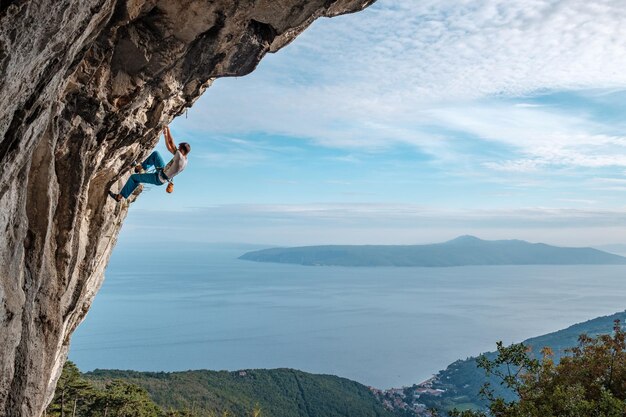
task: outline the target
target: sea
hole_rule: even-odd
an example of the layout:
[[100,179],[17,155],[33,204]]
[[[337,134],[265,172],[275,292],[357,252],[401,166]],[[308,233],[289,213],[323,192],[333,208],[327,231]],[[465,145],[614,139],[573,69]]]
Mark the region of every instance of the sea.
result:
[[257,368],[294,368],[309,372],[342,376],[378,388],[400,387],[422,382],[454,361],[494,349],[497,341],[512,343],[567,327],[575,323],[625,310],[626,306],[626,266],[482,266],[435,268],[405,267],[325,267],[252,262],[236,259],[254,246],[225,244],[181,244],[173,251],[156,244],[152,246],[120,246],[116,248],[106,272],[106,279],[85,320],[72,337],[69,357],[84,371],[96,369],[128,369],[144,371],[175,371],[195,369],[234,370]]

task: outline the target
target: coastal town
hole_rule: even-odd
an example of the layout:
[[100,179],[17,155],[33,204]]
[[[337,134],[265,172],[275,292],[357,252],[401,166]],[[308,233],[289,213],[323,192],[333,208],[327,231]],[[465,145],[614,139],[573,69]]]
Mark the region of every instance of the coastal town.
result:
[[383,404],[387,409],[404,414],[411,417],[432,417],[435,415],[431,411],[428,405],[420,401],[426,398],[430,399],[439,397],[446,391],[440,388],[436,388],[435,385],[438,381],[436,376],[433,377],[421,383],[413,385],[409,387],[393,388],[386,390],[381,390],[373,387],[369,387],[374,394]]

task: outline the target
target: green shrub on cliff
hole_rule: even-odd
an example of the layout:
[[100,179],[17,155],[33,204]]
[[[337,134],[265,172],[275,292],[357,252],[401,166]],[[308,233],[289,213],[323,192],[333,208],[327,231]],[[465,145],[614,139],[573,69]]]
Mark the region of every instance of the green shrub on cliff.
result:
[[[523,344],[516,344],[506,347],[500,342],[497,346],[497,356],[494,360],[482,356],[478,362],[488,375],[496,376],[503,385],[515,393],[517,399],[510,401],[495,395],[490,385],[486,384],[482,390],[482,394],[489,402],[489,414],[498,417],[622,417],[626,415],[626,334],[616,319],[612,335],[600,335],[596,337],[581,335],[578,346],[568,350],[568,354],[560,359],[556,365],[550,349],[544,349],[540,360],[530,356],[528,347]],[[449,414],[453,417],[486,417],[488,413],[477,411],[454,411]]]

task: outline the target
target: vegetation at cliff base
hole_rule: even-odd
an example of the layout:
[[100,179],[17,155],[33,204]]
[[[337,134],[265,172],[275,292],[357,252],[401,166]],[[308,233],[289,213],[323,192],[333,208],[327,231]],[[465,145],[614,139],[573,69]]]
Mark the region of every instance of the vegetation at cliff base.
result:
[[369,388],[350,380],[330,375],[316,375],[290,369],[227,371],[146,372],[103,370],[82,374],[72,362],[68,361],[58,382],[53,401],[49,406],[46,413],[48,417],[278,417],[392,417],[397,414],[386,409],[376,398]]
[[146,390],[136,385],[120,380],[111,380],[99,387],[88,379],[84,378],[74,363],[67,361],[64,366],[61,376],[58,381],[53,400],[46,410],[46,415],[50,417],[75,417],[79,416],[100,417],[116,416],[133,417],[153,417],[178,416],[176,413],[165,413],[151,400]]
[[382,405],[368,387],[351,380],[330,375],[317,375],[291,369],[274,369],[270,370],[258,369],[259,370],[223,371],[211,371],[205,370],[178,372],[149,372],[98,370],[84,375],[92,381],[98,383],[114,379],[120,379],[140,386],[149,392],[152,399],[164,409],[188,409],[200,412],[203,416],[209,413],[221,413],[226,410],[234,416],[247,416],[255,406],[259,407],[263,416],[280,417],[392,417],[394,414]]

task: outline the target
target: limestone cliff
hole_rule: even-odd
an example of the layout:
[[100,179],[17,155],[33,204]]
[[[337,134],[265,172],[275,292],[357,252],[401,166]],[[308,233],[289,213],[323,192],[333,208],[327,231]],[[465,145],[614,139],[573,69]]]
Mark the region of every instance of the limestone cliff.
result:
[[282,48],[317,18],[361,10],[375,0],[1,0],[0,5],[0,225],[3,231],[0,240],[0,416],[39,416],[51,394],[68,350],[71,334],[84,317],[103,280],[103,273],[127,210],[127,204],[116,204],[104,194],[133,160],[143,158],[156,143],[161,128],[193,104],[215,78],[248,74],[265,54]]

